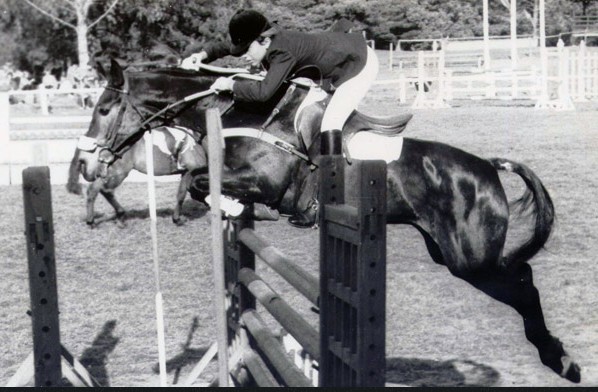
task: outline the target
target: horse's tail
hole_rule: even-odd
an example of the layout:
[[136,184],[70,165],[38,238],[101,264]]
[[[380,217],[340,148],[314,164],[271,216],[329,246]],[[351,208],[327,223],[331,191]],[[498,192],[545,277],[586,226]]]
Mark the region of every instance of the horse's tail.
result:
[[82,193],[82,187],[79,181],[80,167],[81,164],[79,160],[79,149],[77,148],[69,166],[69,174],[67,183],[66,187],[68,192],[79,195],[83,194]]
[[511,220],[528,216],[534,218],[534,227],[533,234],[520,246],[503,257],[503,264],[506,266],[513,264],[527,261],[533,257],[545,244],[550,236],[555,217],[554,207],[550,196],[542,183],[536,174],[529,168],[525,165],[501,158],[497,158],[489,160],[496,170],[502,170],[512,172],[518,174],[526,184],[527,188],[523,195],[512,203],[510,207]]

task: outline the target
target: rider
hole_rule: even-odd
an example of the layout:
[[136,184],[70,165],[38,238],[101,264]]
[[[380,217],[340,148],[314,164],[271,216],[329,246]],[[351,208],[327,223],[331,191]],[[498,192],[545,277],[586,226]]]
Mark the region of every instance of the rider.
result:
[[[236,11],[229,23],[229,32],[231,44],[220,42],[205,47],[200,51],[185,58],[181,64],[181,68],[198,69],[201,61],[210,62],[226,55],[243,56],[255,66],[261,66],[268,71],[263,81],[245,80],[235,80],[225,77],[218,78],[211,87],[217,91],[232,91],[234,100],[248,102],[264,102],[272,97],[288,77],[301,68],[308,66],[317,66],[325,83],[322,88],[332,95],[321,122],[321,155],[342,154],[342,138],[341,131],[347,119],[356,108],[377,76],[378,62],[375,52],[369,48],[361,34],[333,31],[309,33],[282,30],[257,11],[249,9]],[[310,208],[306,211],[297,211],[298,198],[296,199],[295,212],[289,219],[290,225],[307,229],[315,224],[316,211]]]

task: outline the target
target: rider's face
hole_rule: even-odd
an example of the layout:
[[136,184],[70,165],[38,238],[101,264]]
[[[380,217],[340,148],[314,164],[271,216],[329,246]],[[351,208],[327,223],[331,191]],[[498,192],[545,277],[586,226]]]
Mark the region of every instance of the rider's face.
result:
[[270,42],[269,39],[267,39],[261,43],[256,40],[252,42],[243,58],[250,62],[252,66],[259,66],[264,58]]

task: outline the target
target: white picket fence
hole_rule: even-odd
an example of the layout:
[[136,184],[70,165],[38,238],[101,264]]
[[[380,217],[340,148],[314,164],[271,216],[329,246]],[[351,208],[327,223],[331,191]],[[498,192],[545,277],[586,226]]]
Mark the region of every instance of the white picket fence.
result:
[[[87,131],[92,117],[92,109],[83,109],[76,107],[77,95],[86,96],[90,95],[97,99],[104,88],[88,88],[86,89],[55,89],[0,92],[0,185],[13,185],[22,183],[22,170],[29,166],[50,166],[51,184],[65,184],[68,178],[68,169],[76,147],[78,138]],[[146,182],[146,176],[134,169],[125,180],[129,182]],[[179,175],[157,177],[156,181],[162,182],[179,181]],[[26,103],[10,104],[12,100]],[[60,112],[77,114],[59,114]]]
[[[0,185],[21,184],[22,170],[29,166],[49,166],[51,171],[51,178],[53,183],[65,183],[68,176],[68,166],[75,150],[78,137],[87,131],[91,118],[91,110],[86,111],[90,114],[71,116],[56,116],[49,113],[53,101],[59,96],[63,97],[73,94],[92,94],[97,96],[102,89],[77,89],[75,90],[40,90],[0,92]],[[18,116],[16,108],[26,108],[29,114]],[[10,104],[11,99],[26,102],[25,104]],[[73,108],[77,107],[73,98]]]
[[[51,108],[59,99],[64,102],[66,97],[71,97],[70,101],[73,109],[77,107],[75,94],[98,96],[103,89],[87,89],[41,90],[0,92],[0,185],[21,184],[21,172],[26,167],[31,166],[46,165],[50,167],[52,183],[65,183],[68,176],[68,166],[75,150],[78,137],[87,131],[91,118],[91,109],[83,111],[84,115],[50,115]],[[19,115],[19,111],[29,113]],[[14,104],[15,100],[23,103]]]
[[[481,66],[482,52],[461,58],[452,53],[442,49],[429,51],[403,52],[398,65],[397,78],[375,82],[381,85],[393,83],[398,84],[399,101],[407,104],[409,100],[413,108],[438,107],[448,107],[447,102],[456,99],[527,99],[535,101],[538,107],[547,107],[557,109],[574,109],[573,102],[580,102],[598,99],[598,48],[585,46],[585,41],[581,42],[579,46],[565,47],[561,41],[557,47],[536,51],[525,58],[520,58],[517,70],[510,67],[510,60],[494,61],[493,67],[488,70]],[[543,57],[546,65],[542,65]]]

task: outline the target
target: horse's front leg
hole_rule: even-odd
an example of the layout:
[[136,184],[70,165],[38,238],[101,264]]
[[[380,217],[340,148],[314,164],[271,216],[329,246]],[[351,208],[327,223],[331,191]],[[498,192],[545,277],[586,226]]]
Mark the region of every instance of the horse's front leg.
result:
[[181,177],[177,193],[177,201],[173,212],[172,219],[173,223],[179,226],[183,225],[186,221],[185,217],[181,216],[181,212],[182,208],[186,195],[189,184],[192,178],[190,172],[186,171]]
[[86,205],[86,223],[91,229],[96,227],[94,206],[97,196],[102,188],[103,184],[102,180],[98,179],[90,184],[87,190]]
[[[240,200],[243,204],[252,203],[262,203],[267,204],[273,201],[278,197],[277,186],[273,184],[270,178],[266,178],[258,175],[250,168],[244,168],[233,170],[225,170],[222,175],[222,194]],[[201,194],[209,194],[209,173],[194,174],[190,187],[191,192]]]
[[106,188],[100,190],[100,192],[108,202],[115,210],[115,215],[117,226],[120,228],[124,228],[126,225],[125,221],[126,217],[126,212],[124,209],[116,199],[114,193],[114,189],[104,189]]

